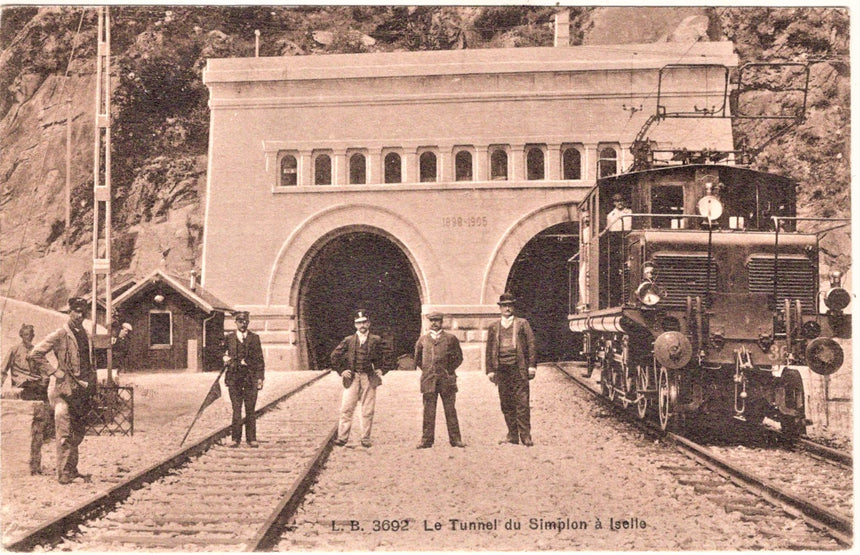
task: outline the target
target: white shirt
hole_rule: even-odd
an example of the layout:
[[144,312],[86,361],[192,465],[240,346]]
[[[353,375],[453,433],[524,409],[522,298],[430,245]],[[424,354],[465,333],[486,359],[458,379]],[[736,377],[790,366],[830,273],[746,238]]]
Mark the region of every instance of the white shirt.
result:
[[433,330],[430,330],[430,335],[433,340],[436,340],[441,336],[442,330],[437,331]]
[[514,316],[509,316],[511,317],[502,317],[501,320],[501,324],[503,328],[507,329],[512,325],[514,320]]
[[627,218],[621,219],[622,215],[628,215],[633,213],[630,208],[624,208],[620,210],[616,208],[609,212],[607,216],[607,229],[610,231],[625,231],[631,229],[631,218]]
[[364,345],[368,337],[368,333],[363,334],[359,332],[355,332],[358,337],[359,339],[359,343],[362,347]]
[[237,337],[240,342],[244,342],[247,332],[242,332],[238,330],[236,332]]

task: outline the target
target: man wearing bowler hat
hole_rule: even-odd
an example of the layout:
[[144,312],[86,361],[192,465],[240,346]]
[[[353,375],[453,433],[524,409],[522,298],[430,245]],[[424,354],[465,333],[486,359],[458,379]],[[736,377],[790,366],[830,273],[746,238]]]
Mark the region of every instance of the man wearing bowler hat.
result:
[[[28,357],[34,371],[38,371],[43,377],[49,377],[47,396],[54,411],[57,447],[57,471],[59,484],[69,484],[78,477],[88,481],[90,476],[78,472],[79,446],[83,440],[86,428],[86,416],[89,410],[92,397],[96,390],[97,379],[89,337],[82,324],[90,309],[86,299],[73,297],[68,301],[69,319],[66,323],[35,346]],[[46,354],[52,351],[56,357],[57,367],[53,366],[48,360]]]
[[497,385],[500,399],[501,408],[508,430],[507,436],[500,443],[522,444],[526,446],[533,446],[530,427],[529,380],[534,378],[536,371],[536,355],[534,334],[527,320],[514,316],[515,296],[506,292],[500,296],[499,303],[501,319],[491,323],[488,328],[485,357],[486,372],[491,382]]
[[259,337],[256,333],[248,330],[249,313],[245,311],[234,312],[236,330],[225,334],[223,362],[227,367],[225,375],[225,383],[228,389],[232,407],[232,421],[231,426],[232,448],[240,447],[242,435],[242,407],[245,407],[245,437],[249,447],[257,448],[255,407],[259,390],[263,388],[265,368],[264,358]]
[[416,364],[421,370],[420,388],[423,398],[423,420],[422,437],[417,449],[433,447],[437,399],[441,396],[445,414],[450,446],[461,448],[466,446],[462,443],[455,405],[457,386],[455,371],[463,361],[463,356],[459,341],[455,336],[442,330],[443,314],[432,311],[427,317],[430,323],[430,329],[428,333],[419,338],[415,346],[414,357]]
[[372,443],[370,438],[375,408],[376,388],[382,384],[382,377],[390,368],[388,351],[380,336],[370,333],[370,319],[366,309],[358,309],[353,316],[356,333],[344,338],[331,354],[332,368],[342,377],[344,386],[337,437],[334,445],[345,446],[348,440],[355,408],[360,403],[361,446],[370,448]]

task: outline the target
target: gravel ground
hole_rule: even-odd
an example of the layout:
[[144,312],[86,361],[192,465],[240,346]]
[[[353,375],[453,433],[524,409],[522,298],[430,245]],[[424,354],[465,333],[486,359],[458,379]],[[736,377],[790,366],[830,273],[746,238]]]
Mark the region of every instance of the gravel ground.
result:
[[[660,467],[677,456],[609,416],[555,370],[541,366],[531,389],[534,448],[497,444],[506,432],[495,389],[480,372],[461,372],[457,405],[466,449],[449,448],[440,405],[437,416],[436,443],[432,449],[414,449],[420,437],[421,405],[416,374],[390,373],[378,394],[373,448],[363,449],[352,438],[348,447],[335,450],[297,519],[295,530],[284,537],[278,549],[326,551],[379,550],[713,550],[773,549],[780,544],[760,537],[749,523],[741,521],[737,513],[727,513],[682,484]],[[542,523],[564,522],[568,529],[540,527]]]
[[[179,449],[180,442],[215,377],[208,373],[137,373],[120,376],[118,384],[133,386],[135,390],[135,432],[133,436],[87,436],[81,445],[79,471],[92,475],[92,483],[79,481],[63,486],[56,481],[56,448],[53,439],[43,447],[43,476],[11,476],[0,470],[1,499],[0,522],[4,542],[39,523],[58,516],[114,485],[123,479],[162,460]],[[186,441],[186,445],[229,423],[231,412],[228,392],[222,381],[222,397],[204,411]],[[258,408],[283,394],[296,385],[313,377],[318,372],[267,372],[265,385],[258,400]]]

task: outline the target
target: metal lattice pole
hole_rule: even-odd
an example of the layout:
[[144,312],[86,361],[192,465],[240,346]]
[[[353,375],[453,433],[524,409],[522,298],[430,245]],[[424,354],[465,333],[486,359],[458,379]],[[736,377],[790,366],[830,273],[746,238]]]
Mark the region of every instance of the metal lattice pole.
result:
[[[92,327],[93,347],[107,348],[107,385],[113,387],[111,333],[112,325],[111,248],[111,182],[110,85],[110,39],[109,8],[105,6],[98,8],[98,27],[96,100],[94,154],[93,254],[92,287]],[[105,325],[107,333],[101,336],[97,334],[98,287],[102,281],[105,286]]]

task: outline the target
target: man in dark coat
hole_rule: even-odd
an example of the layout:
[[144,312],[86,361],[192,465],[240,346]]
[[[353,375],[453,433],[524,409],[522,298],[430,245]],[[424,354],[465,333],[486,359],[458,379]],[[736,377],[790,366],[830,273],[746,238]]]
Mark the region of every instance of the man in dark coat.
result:
[[[79,297],[74,297],[69,300],[69,321],[40,342],[30,351],[29,360],[33,369],[49,380],[47,395],[54,411],[57,447],[57,470],[59,484],[69,484],[78,477],[88,481],[89,477],[78,472],[79,446],[83,440],[86,429],[86,418],[96,387],[97,377],[89,337],[83,326],[84,317],[91,312],[87,301]],[[46,356],[53,351],[57,361],[57,367],[53,366]]]
[[245,434],[248,445],[253,448],[257,447],[255,407],[259,390],[263,388],[265,364],[259,335],[248,330],[249,312],[239,311],[234,314],[236,330],[225,335],[223,362],[228,366],[225,375],[225,383],[228,389],[232,407],[232,424],[231,435],[233,443],[231,447],[240,447],[242,435],[242,407],[245,406]]
[[443,314],[433,311],[427,317],[430,322],[430,331],[419,339],[415,345],[414,358],[416,364],[421,370],[420,388],[423,398],[423,425],[421,442],[417,445],[419,449],[433,447],[437,400],[441,396],[446,419],[449,441],[452,446],[461,448],[466,446],[462,443],[455,405],[456,393],[458,391],[455,371],[463,361],[463,356],[459,341],[455,336],[442,330]]
[[343,446],[348,442],[353,416],[356,406],[360,402],[360,423],[362,432],[361,445],[365,447],[371,447],[372,443],[370,438],[375,409],[376,388],[382,384],[382,377],[391,367],[388,350],[381,337],[370,333],[370,320],[366,310],[360,309],[355,312],[354,321],[356,333],[344,338],[331,354],[331,366],[343,379],[344,390],[341,405],[337,439],[334,445]]
[[498,385],[501,408],[508,430],[507,436],[501,443],[533,445],[530,426],[529,381],[534,378],[536,371],[536,355],[534,334],[527,320],[514,316],[515,297],[509,293],[503,293],[498,303],[502,317],[489,325],[485,353],[486,371],[491,382]]

